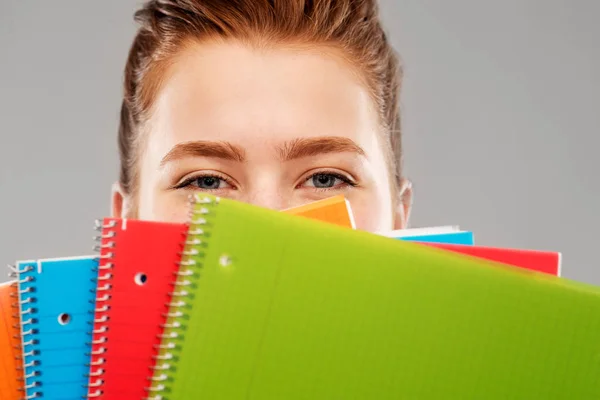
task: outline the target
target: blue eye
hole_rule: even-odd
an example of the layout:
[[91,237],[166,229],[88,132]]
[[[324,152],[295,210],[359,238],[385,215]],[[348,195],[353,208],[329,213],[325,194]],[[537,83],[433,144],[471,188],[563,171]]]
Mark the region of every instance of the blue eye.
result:
[[202,175],[190,178],[178,185],[177,188],[182,189],[195,189],[207,191],[217,190],[224,189],[232,188],[232,185],[229,184],[225,178],[215,175]]
[[201,189],[210,189],[214,190],[219,188],[222,180],[220,178],[213,176],[202,176],[204,177],[200,177],[195,180],[196,185]]
[[348,186],[355,186],[355,184],[348,178],[340,174],[332,173],[321,172],[311,175],[305,182],[303,186],[323,190],[341,188]]
[[317,174],[312,176],[312,184],[317,188],[330,188],[335,186],[337,182],[341,180],[340,179],[330,174]]

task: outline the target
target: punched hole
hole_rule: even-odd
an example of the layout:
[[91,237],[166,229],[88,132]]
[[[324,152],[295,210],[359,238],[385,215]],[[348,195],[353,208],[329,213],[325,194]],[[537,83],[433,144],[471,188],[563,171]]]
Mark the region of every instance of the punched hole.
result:
[[232,261],[230,256],[223,254],[219,259],[219,264],[223,267],[227,267],[227,266],[231,265]]
[[67,313],[61,313],[58,317],[58,321],[60,325],[67,325],[71,320],[71,316]]
[[147,275],[143,273],[138,273],[137,275],[136,273],[134,280],[137,285],[142,286],[146,284],[147,280]]

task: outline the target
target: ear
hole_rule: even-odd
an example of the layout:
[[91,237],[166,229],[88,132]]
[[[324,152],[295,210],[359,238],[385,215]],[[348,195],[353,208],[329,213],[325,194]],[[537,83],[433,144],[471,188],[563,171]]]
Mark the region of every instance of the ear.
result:
[[125,192],[119,182],[117,182],[112,185],[111,202],[111,214],[113,218],[127,218],[130,212],[131,208],[131,202],[129,197]]
[[395,230],[402,229],[406,229],[408,225],[410,214],[412,208],[413,194],[412,183],[407,179],[403,178],[400,183],[400,187],[399,192],[396,197],[394,227]]

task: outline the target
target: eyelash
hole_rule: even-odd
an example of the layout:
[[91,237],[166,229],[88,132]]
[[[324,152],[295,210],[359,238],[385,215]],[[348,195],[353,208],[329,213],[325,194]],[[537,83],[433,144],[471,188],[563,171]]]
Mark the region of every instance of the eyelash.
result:
[[223,181],[229,185],[234,186],[231,180],[224,176],[217,173],[208,173],[206,174],[199,174],[188,178],[179,184],[178,184],[173,188],[178,189],[187,189],[196,181],[203,178],[216,178]]
[[[312,174],[302,181],[303,182],[296,187],[298,187],[302,184],[312,179],[318,175],[326,175],[331,176],[340,180],[346,185],[350,187],[354,187],[358,185],[352,180],[346,176],[336,172],[332,171],[328,171],[319,171]],[[339,187],[333,187],[329,188],[310,188],[318,191],[326,191],[339,189]]]
[[[189,189],[195,181],[204,178],[216,178],[221,180],[233,187],[234,185],[231,180],[224,176],[217,173],[211,173],[209,174],[201,174],[190,177],[174,187],[176,189]],[[329,175],[342,181],[344,185],[351,187],[356,187],[358,184],[346,176],[336,172],[323,170],[325,171],[322,171],[315,172],[304,179],[301,183],[296,186],[296,188],[300,188],[302,184],[312,179],[318,175]],[[333,187],[329,188],[312,188],[317,191],[326,191],[338,189],[340,187]]]

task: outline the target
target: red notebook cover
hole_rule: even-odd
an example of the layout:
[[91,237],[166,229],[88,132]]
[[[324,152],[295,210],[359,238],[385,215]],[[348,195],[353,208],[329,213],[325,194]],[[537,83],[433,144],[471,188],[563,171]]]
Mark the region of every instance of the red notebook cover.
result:
[[542,251],[500,248],[480,246],[472,246],[449,244],[427,243],[426,245],[432,246],[489,260],[557,276],[560,276],[561,262],[561,253],[557,252]]
[[179,266],[187,235],[188,225],[107,218],[98,226],[101,230],[98,281],[89,385],[89,398],[108,399],[142,399],[148,397],[148,388],[152,385],[151,378],[163,331]]

